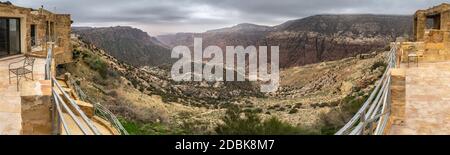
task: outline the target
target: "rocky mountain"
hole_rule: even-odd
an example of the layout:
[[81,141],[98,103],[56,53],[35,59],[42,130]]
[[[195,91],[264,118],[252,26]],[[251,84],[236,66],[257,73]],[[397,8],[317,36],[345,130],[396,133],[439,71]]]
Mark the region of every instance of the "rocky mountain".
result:
[[192,46],[194,37],[199,37],[203,38],[203,46],[216,45],[220,47],[241,45],[246,46],[252,45],[259,46],[280,46],[280,66],[284,68],[340,59],[365,53],[369,53],[386,47],[388,43],[401,36],[411,36],[412,32],[412,16],[372,15],[366,14],[364,15],[318,15],[296,20],[288,21],[280,25],[272,27],[262,26],[250,24],[240,24],[233,27],[208,31],[204,33],[179,33],[172,35],[167,35],[157,36],[158,40],[170,47],[181,45],[185,45]]
[[207,31],[204,33],[177,33],[173,35],[163,35],[157,36],[157,39],[170,47],[174,47],[180,45],[189,46],[193,46],[193,37],[199,37],[203,39],[203,44],[206,46],[211,45],[215,45],[223,48],[228,45],[246,45],[244,46],[254,45],[262,39],[271,32],[274,31],[272,27],[258,25],[252,24],[244,23],[231,27]]
[[170,50],[166,47],[154,37],[149,36],[147,33],[139,29],[128,27],[119,26],[117,27],[93,28],[89,27],[85,27],[73,28],[73,32],[81,36],[85,42],[89,42],[100,48],[104,49],[111,55],[115,57],[119,60],[131,64],[135,66],[150,66],[161,65],[165,63],[169,63],[172,61],[170,57]]
[[285,67],[315,63],[325,61],[336,60],[347,57],[354,56],[358,54],[367,53],[377,50],[381,48],[385,48],[388,43],[395,40],[398,36],[409,36],[412,32],[412,18],[409,16],[370,15],[318,15],[298,20],[290,21],[275,27],[276,31],[268,35],[265,39],[265,45],[272,46],[280,46],[280,62],[285,62],[280,66]]
[[272,27],[259,25],[247,23],[243,23],[232,27],[224,28],[220,29],[212,30],[207,31],[207,33],[226,33],[241,32],[239,33],[248,32],[260,32],[271,31],[272,29]]
[[391,37],[395,37],[399,35],[410,34],[412,30],[412,16],[384,15],[358,14],[354,15],[316,15],[301,19],[289,21],[274,27],[280,31],[306,31],[319,32],[323,34],[334,35],[332,34],[341,35],[346,35],[351,36],[360,35],[364,37],[372,37],[380,35]]

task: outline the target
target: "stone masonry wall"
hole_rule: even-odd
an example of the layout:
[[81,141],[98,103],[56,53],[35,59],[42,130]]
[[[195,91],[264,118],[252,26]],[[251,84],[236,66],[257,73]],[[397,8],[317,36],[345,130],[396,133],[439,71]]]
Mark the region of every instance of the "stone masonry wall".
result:
[[[56,63],[59,64],[67,63],[72,61],[72,48],[70,43],[71,23],[72,23],[70,15],[66,14],[55,14],[48,11],[42,8],[38,9],[25,8],[12,5],[4,4],[0,4],[0,17],[17,18],[21,19],[21,41],[22,53],[28,53],[32,51],[31,40],[31,24],[36,26],[36,43],[42,47],[42,53],[46,54],[46,45],[47,38],[51,37],[50,33],[51,29],[54,29],[54,40],[56,44],[54,51],[55,55]],[[52,28],[50,23],[54,23]]]
[[396,68],[395,69],[391,69],[391,100],[391,112],[387,126],[384,134],[388,133],[392,125],[397,125],[401,124],[404,119],[405,114],[406,92],[406,78],[405,80],[406,74],[406,69]]
[[21,90],[21,104],[22,126],[22,134],[27,135],[48,135],[52,134],[52,122],[51,111],[52,107],[51,96],[51,84],[49,80],[41,80],[43,81],[27,82],[23,83]]

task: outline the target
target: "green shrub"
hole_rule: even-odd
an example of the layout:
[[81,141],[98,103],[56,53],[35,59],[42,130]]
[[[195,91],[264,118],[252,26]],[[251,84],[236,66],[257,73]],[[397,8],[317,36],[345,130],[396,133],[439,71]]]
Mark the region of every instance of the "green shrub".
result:
[[368,98],[368,96],[366,95],[359,94],[356,96],[348,96],[341,100],[339,105],[342,107],[339,109],[334,109],[326,113],[321,116],[321,121],[322,123],[320,127],[320,133],[323,135],[334,135],[338,130],[344,126],[346,122],[357,113],[363,104]]
[[75,49],[72,53],[73,57],[71,57],[75,60],[79,59],[81,55],[81,51],[80,51],[77,49]]
[[354,115],[352,114],[354,114],[360,109],[363,104],[368,98],[368,96],[357,96],[359,97],[351,96],[347,96],[341,101],[342,105],[342,111],[348,114]]
[[289,113],[290,114],[294,114],[298,112],[299,111],[295,108],[294,108],[290,110]]
[[108,62],[106,62],[98,56],[88,53],[84,53],[83,58],[84,62],[93,70],[97,71],[101,77],[101,78],[105,79],[109,77],[116,78],[120,76],[120,75],[117,71],[110,69],[107,63]]
[[161,123],[140,123],[135,121],[131,121],[123,118],[119,118],[119,120],[127,132],[131,135],[175,135],[186,134],[188,133],[184,130],[176,127],[172,127]]
[[105,62],[99,58],[97,57],[92,57],[88,59],[87,60],[88,65],[92,68],[91,69],[98,71],[100,75],[104,78],[108,77],[107,76],[108,71],[108,67],[106,63],[107,62]]
[[323,126],[321,129],[321,135],[333,135],[341,128],[334,126]]
[[371,70],[374,70],[380,67],[386,68],[387,66],[387,64],[383,61],[379,61],[375,62],[371,67]]
[[227,115],[223,118],[224,124],[220,125],[216,128],[216,133],[220,135],[292,135],[296,134],[300,135],[309,134],[317,134],[316,132],[291,125],[287,123],[281,121],[277,118],[273,117],[267,120],[263,121],[261,119],[257,114],[253,113],[245,113],[245,118],[240,116],[242,111],[238,108],[234,107],[230,107],[227,111]]

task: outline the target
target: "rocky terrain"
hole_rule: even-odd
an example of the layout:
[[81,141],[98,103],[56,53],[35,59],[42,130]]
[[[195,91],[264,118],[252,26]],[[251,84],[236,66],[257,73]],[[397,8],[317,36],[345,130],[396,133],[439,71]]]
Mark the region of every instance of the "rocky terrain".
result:
[[[208,31],[204,33],[180,33],[173,35],[158,36],[157,39],[140,30],[128,27],[94,28],[77,28],[73,31],[81,37],[73,39],[75,62],[60,67],[60,73],[68,72],[73,74],[75,78],[88,95],[105,105],[122,118],[129,128],[136,134],[212,134],[241,133],[240,129],[251,129],[242,133],[254,133],[250,124],[258,125],[263,124],[271,130],[282,126],[296,134],[332,134],[351,118],[368,96],[375,82],[382,74],[386,67],[385,58],[388,42],[400,36],[408,36],[411,32],[411,22],[409,16],[363,15],[318,15],[297,20],[289,21],[280,25],[271,27],[245,23],[232,27]],[[170,76],[170,48],[179,45],[192,46],[194,37],[203,37],[203,46],[216,45],[223,48],[229,45],[280,46],[281,85],[276,93],[260,93],[258,82],[174,82]],[[240,118],[254,118],[247,121]],[[283,133],[284,129],[280,131],[269,133]]]
[[[164,94],[168,96],[170,92],[161,89],[167,85],[167,81],[159,78],[165,76],[166,72],[161,70],[152,69],[152,74],[141,69],[137,68],[132,65],[123,63],[96,46],[82,41],[77,38],[73,38],[72,41],[74,58],[75,62],[59,66],[58,71],[59,76],[69,72],[72,78],[81,88],[93,102],[99,103],[105,106],[123,120],[122,122],[129,132],[133,134],[211,134],[223,115],[225,109],[217,108],[207,108],[199,106],[194,106],[184,103],[168,101],[158,94]],[[144,132],[139,132],[142,128],[146,128]],[[146,83],[147,79],[153,82]],[[140,127],[135,127],[137,123]],[[149,87],[150,84],[155,87]]]
[[170,59],[170,50],[155,38],[150,36],[145,32],[138,29],[125,26],[119,26],[115,27],[96,28],[86,27],[73,28],[73,32],[81,36],[84,41],[94,44],[99,47],[106,50],[109,54],[117,58],[121,61],[126,62],[135,66],[149,66],[159,65],[167,63],[171,63],[172,59]]
[[388,43],[398,37],[403,36],[411,36],[412,24],[412,18],[408,16],[378,15],[317,15],[301,19],[289,21],[279,25],[271,27],[249,24],[242,24],[232,27],[208,31],[204,33],[179,33],[172,35],[167,35],[157,36],[157,39],[170,47],[181,45],[192,46],[194,37],[202,37],[204,46],[217,45],[220,47],[241,45],[246,46],[252,45],[259,46],[280,46],[280,66],[284,68],[340,59],[365,53],[369,53],[385,48]]
[[259,85],[249,82],[238,83],[234,82],[225,83],[217,82],[213,83],[199,82],[175,82],[170,79],[167,67],[137,67],[123,62],[110,55],[104,50],[92,44],[86,43],[78,39],[73,39],[75,62],[63,66],[59,69],[60,74],[70,72],[86,93],[98,102],[105,105],[118,115],[130,121],[147,124],[162,124],[171,132],[163,134],[215,134],[215,127],[221,123],[226,111],[229,107],[239,107],[245,112],[252,112],[263,119],[276,118],[293,126],[299,126],[314,130],[321,134],[329,134],[333,132],[349,119],[368,95],[374,83],[384,70],[384,52],[364,54],[335,61],[330,61],[303,66],[287,68],[281,71],[281,85],[278,92],[267,94],[258,93]]

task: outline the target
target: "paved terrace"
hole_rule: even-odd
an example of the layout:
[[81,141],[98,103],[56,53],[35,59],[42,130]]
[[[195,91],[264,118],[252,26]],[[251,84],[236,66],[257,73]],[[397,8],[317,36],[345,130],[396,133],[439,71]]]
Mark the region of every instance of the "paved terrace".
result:
[[390,134],[397,135],[450,135],[450,62],[438,62],[436,63],[419,63],[419,67],[411,63],[409,69],[407,66],[402,64],[401,68],[406,68],[406,91],[405,114],[404,120],[402,122],[394,124],[390,130]]
[[[16,84],[16,79],[11,79],[12,84],[9,84],[8,77],[8,67],[10,63],[15,62],[22,60],[25,56],[10,56],[12,57],[1,58],[0,61],[0,135],[16,135],[21,134],[22,127],[21,108],[21,104],[20,91],[17,91]],[[36,58],[34,70],[34,80],[44,80],[45,64],[45,60],[43,59]],[[24,78],[22,78],[20,84],[22,84],[27,80]]]

